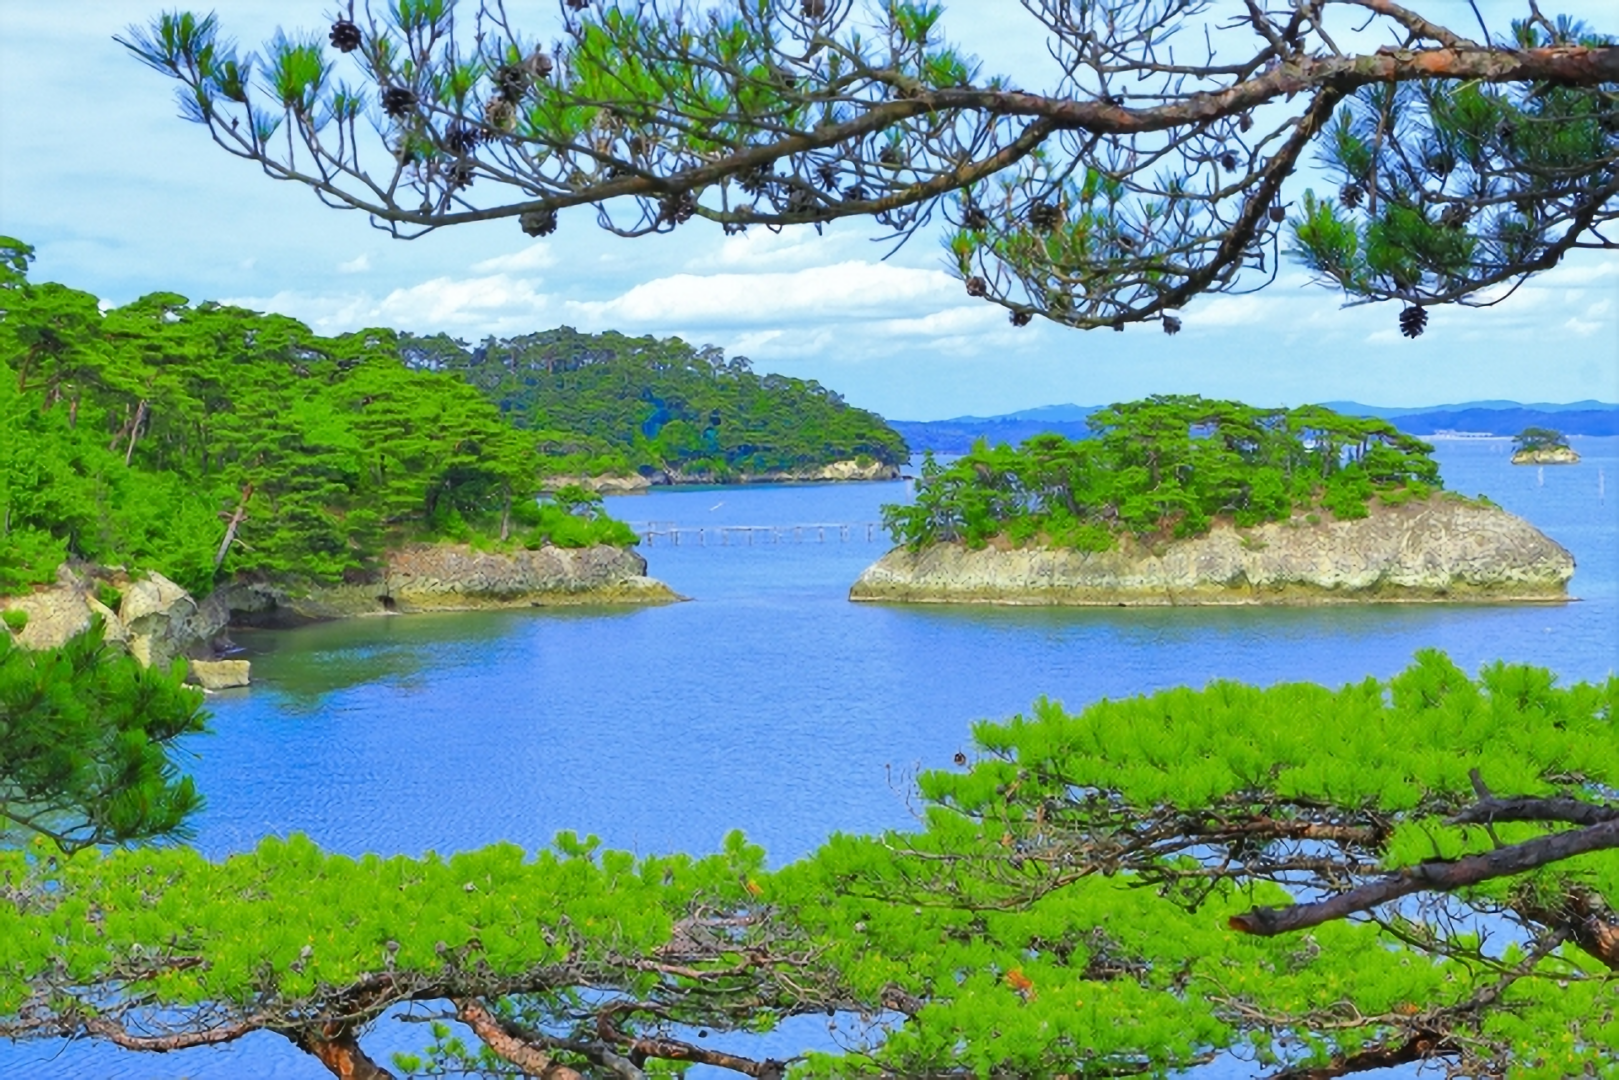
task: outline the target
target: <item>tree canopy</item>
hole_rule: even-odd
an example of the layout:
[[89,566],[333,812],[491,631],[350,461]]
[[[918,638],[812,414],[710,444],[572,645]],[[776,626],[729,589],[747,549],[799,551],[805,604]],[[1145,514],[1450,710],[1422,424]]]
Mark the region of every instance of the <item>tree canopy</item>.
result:
[[428,338],[401,335],[400,352],[411,366],[457,374],[479,389],[513,425],[536,433],[545,472],[566,475],[663,471],[724,481],[739,473],[767,473],[860,458],[897,466],[909,460],[905,441],[875,414],[848,405],[841,396],[813,381],[753,372],[746,356],[726,357],[718,347],[694,348],[678,338],[631,337],[615,332],[587,334],[563,327],[508,339],[488,338],[472,350],[444,335]]
[[[511,844],[424,859],[334,856],[295,836],[213,863],[186,849],[87,851],[67,859],[0,850],[0,1036],[100,1038],[133,1050],[167,1051],[275,1031],[316,1056],[336,1075],[376,1080],[390,1073],[364,1049],[371,1027],[394,1006],[430,1022],[421,1052],[394,1057],[398,1072],[642,1078],[700,1062],[751,1077],[1166,1076],[1224,1057],[1297,1080],[1425,1061],[1470,1076],[1619,1076],[1613,978],[1619,966],[1618,680],[1560,687],[1545,669],[1493,663],[1473,678],[1430,651],[1396,677],[1343,686],[1210,684],[1066,710],[1042,700],[1029,715],[975,727],[976,753],[920,776],[923,818],[913,831],[834,837],[814,853],[774,870],[736,833],[715,856],[636,857],[567,833],[533,858]],[[828,1030],[817,1046],[785,1059],[750,1052],[744,1035],[812,1015]]]
[[1556,449],[1569,449],[1567,437],[1560,431],[1554,429],[1536,426],[1529,426],[1513,437],[1514,450],[1518,452],[1529,452]]
[[897,542],[916,547],[955,540],[977,548],[998,537],[1018,545],[1032,541],[1084,550],[1108,550],[1120,535],[1165,538],[1202,534],[1219,516],[1245,527],[1323,508],[1341,520],[1365,517],[1374,493],[1389,501],[1424,497],[1442,485],[1431,446],[1376,418],[1343,416],[1321,406],[1271,410],[1197,396],[1163,395],[1100,409],[1086,419],[1094,437],[1075,441],[1054,434],[1036,436],[1019,447],[978,445],[945,468],[928,456],[913,503],[884,507],[885,520]]
[[394,331],[375,329],[327,338],[290,318],[157,292],[103,313],[93,295],[58,284],[27,280],[28,245],[0,237],[6,275],[0,279],[0,561],[0,594],[50,580],[64,558],[155,568],[200,595],[223,573],[265,573],[329,580],[368,566],[393,541],[421,538],[471,539],[478,531],[504,540],[513,529],[535,543],[565,535],[571,543],[634,542],[627,530],[596,514],[566,526],[533,502],[539,486],[536,440],[504,423],[498,411],[460,380],[404,364]]
[[[1619,51],[1602,32],[1529,8],[1511,27],[1451,26],[1392,1],[1024,0],[1030,34],[1053,60],[1050,86],[1033,90],[1009,73],[990,73],[950,38],[941,6],[907,0],[732,0],[708,7],[679,0],[564,0],[559,23],[519,28],[500,3],[402,0],[339,15],[324,37],[280,34],[259,53],[240,53],[211,16],[169,12],[121,38],[138,59],[179,82],[180,108],[226,150],[400,236],[504,217],[535,237],[557,229],[561,210],[591,206],[600,225],[625,236],[670,230],[701,217],[729,231],[860,218],[898,240],[942,218],[949,265],[972,295],[1003,306],[1020,326],[1036,315],[1084,329],[1150,320],[1175,333],[1183,304],[1200,294],[1254,288],[1275,274],[1285,245],[1352,300],[1399,300],[1405,334],[1421,334],[1430,304],[1495,302],[1506,289],[1581,247],[1612,248],[1602,229],[1619,211]],[[1337,190],[1317,194],[1295,175],[1313,161]],[[1443,17],[1474,14],[1448,4]]]

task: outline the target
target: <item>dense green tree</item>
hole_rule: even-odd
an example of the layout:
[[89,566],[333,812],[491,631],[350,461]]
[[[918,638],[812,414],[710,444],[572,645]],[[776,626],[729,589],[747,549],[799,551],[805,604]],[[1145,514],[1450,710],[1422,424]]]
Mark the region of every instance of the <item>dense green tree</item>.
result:
[[678,338],[631,337],[615,332],[588,334],[564,327],[509,339],[490,338],[471,350],[444,335],[427,338],[401,336],[401,352],[414,367],[460,375],[498,406],[508,421],[537,435],[547,471],[562,475],[667,471],[715,479],[862,459],[897,465],[909,460],[905,441],[874,414],[848,405],[841,396],[811,380],[753,373],[747,357],[726,357],[718,347],[694,348]]
[[107,644],[99,623],[58,648],[30,651],[14,644],[10,631],[0,626],[0,837],[15,839],[41,835],[64,851],[184,835],[186,820],[202,802],[190,778],[179,775],[174,759],[178,740],[204,730],[201,693],[181,684],[181,673],[145,669],[117,645]]
[[1017,447],[979,445],[946,468],[928,458],[914,503],[884,507],[885,519],[896,540],[914,547],[958,540],[976,548],[1000,536],[1020,545],[1032,541],[1087,550],[1106,550],[1121,535],[1180,537],[1204,533],[1218,516],[1244,526],[1288,518],[1294,511],[1324,507],[1341,519],[1365,517],[1374,493],[1389,501],[1424,496],[1441,485],[1431,446],[1379,419],[1343,416],[1317,405],[1293,409],[1261,409],[1233,402],[1190,396],[1161,395],[1096,411],[1086,420],[1094,437],[1076,442],[1054,434],[1038,436]]
[[[537,525],[540,460],[534,436],[515,431],[475,389],[447,373],[419,370],[402,361],[395,333],[376,329],[326,339],[293,319],[158,292],[102,313],[95,297],[60,285],[27,281],[28,245],[0,237],[6,275],[0,282],[0,449],[0,593],[51,579],[64,557],[157,569],[198,593],[208,592],[219,573],[279,574],[329,580],[369,566],[391,542],[429,538],[509,540],[517,519]],[[573,543],[633,542],[627,531],[598,514],[548,531]]]
[[[1522,22],[1486,29],[1459,5],[1427,4],[1430,16],[1386,0],[1294,0],[1269,4],[1215,0],[1024,0],[1030,35],[1055,61],[1049,89],[990,74],[950,39],[938,4],[839,0],[731,0],[709,9],[681,0],[567,0],[557,22],[518,28],[501,5],[404,0],[341,13],[326,40],[280,34],[257,59],[238,53],[209,16],[166,13],[124,39],[138,59],[179,82],[180,107],[226,150],[404,237],[469,222],[511,218],[531,236],[551,233],[566,208],[592,206],[601,225],[626,236],[674,229],[701,217],[731,230],[862,217],[899,238],[943,217],[949,264],[972,295],[1004,306],[1019,326],[1036,314],[1079,328],[1152,320],[1175,333],[1181,307],[1198,294],[1248,287],[1275,273],[1286,229],[1308,266],[1355,300],[1400,300],[1402,331],[1421,334],[1429,304],[1493,301],[1493,289],[1552,266],[1576,247],[1613,247],[1603,227],[1619,213],[1619,52],[1605,35],[1527,5]],[[1322,198],[1294,178],[1313,149],[1340,190]]]
[[[370,1026],[395,1005],[435,1020],[423,1052],[393,1059],[400,1073],[639,1077],[701,1062],[753,1077],[1171,1076],[1225,1053],[1294,1080],[1423,1061],[1467,1076],[1619,1076],[1612,988],[1619,961],[1618,679],[1559,688],[1546,670],[1497,664],[1471,679],[1440,654],[1426,653],[1396,678],[1344,686],[1216,684],[1094,704],[1075,714],[1042,700],[1029,716],[976,727],[977,758],[920,776],[925,814],[917,830],[837,838],[775,872],[736,834],[717,856],[635,858],[568,835],[532,858],[511,845],[425,859],[331,856],[294,836],[212,864],[187,849],[85,852],[66,860],[0,851],[0,1035],[90,1037],[149,1052],[222,1043],[256,1031],[277,1031],[347,1078],[389,1075],[363,1049]],[[820,1014],[834,1046],[777,1061],[750,1052],[738,1034]]]
[[1512,439],[1515,452],[1530,452],[1544,450],[1569,448],[1569,443],[1563,433],[1554,429],[1532,426],[1524,429]]

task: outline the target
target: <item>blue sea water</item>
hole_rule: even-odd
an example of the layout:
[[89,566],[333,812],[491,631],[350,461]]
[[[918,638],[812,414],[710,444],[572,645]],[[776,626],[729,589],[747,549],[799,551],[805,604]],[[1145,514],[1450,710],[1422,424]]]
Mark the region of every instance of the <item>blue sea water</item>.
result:
[[[1574,603],[1539,605],[1382,605],[1288,609],[1053,609],[860,605],[847,602],[849,583],[887,547],[864,533],[772,543],[765,534],[716,543],[717,526],[875,522],[881,504],[908,497],[907,483],[688,489],[608,500],[614,516],[705,528],[706,545],[657,539],[644,549],[651,571],[691,601],[652,609],[575,609],[380,618],[240,635],[256,685],[213,697],[213,733],[189,744],[190,767],[207,799],[196,842],[214,856],[248,848],[267,835],[301,831],[335,852],[449,852],[504,839],[537,848],[566,828],[642,853],[713,850],[727,830],[741,827],[779,863],[808,852],[831,833],[907,826],[913,819],[910,777],[969,747],[974,720],[1011,716],[1043,694],[1071,705],[1225,677],[1264,684],[1300,680],[1336,684],[1399,672],[1418,649],[1437,646],[1470,671],[1497,658],[1549,666],[1564,681],[1599,679],[1619,669],[1619,438],[1574,439],[1585,460],[1575,467],[1511,467],[1506,439],[1452,440],[1437,444],[1447,488],[1488,497],[1531,521],[1575,553]],[[150,1058],[77,1044],[0,1047],[0,1074],[43,1077],[327,1076],[319,1066],[274,1036],[258,1036],[233,1049]]]

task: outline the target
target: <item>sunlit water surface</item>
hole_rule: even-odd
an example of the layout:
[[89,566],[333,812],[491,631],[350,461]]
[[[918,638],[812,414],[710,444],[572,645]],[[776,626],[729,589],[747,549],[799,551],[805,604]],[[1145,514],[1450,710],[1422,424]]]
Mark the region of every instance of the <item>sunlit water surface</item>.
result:
[[[1575,604],[1507,606],[1376,605],[1290,609],[1046,609],[870,606],[847,602],[849,583],[886,548],[857,527],[850,538],[771,543],[766,536],[717,543],[714,526],[876,522],[881,504],[908,497],[907,483],[692,489],[607,500],[614,516],[706,528],[706,543],[643,547],[653,573],[691,601],[652,609],[580,609],[376,618],[236,636],[253,663],[254,687],[212,697],[213,734],[191,742],[192,770],[207,798],[196,842],[212,856],[253,847],[264,835],[303,831],[330,851],[447,852],[504,840],[538,848],[562,828],[597,834],[609,845],[644,853],[712,850],[728,829],[741,827],[779,863],[806,853],[834,830],[865,831],[911,823],[910,777],[968,747],[973,720],[1011,716],[1043,694],[1070,705],[1225,677],[1265,684],[1299,679],[1335,684],[1398,672],[1419,648],[1438,647],[1469,671],[1497,658],[1548,666],[1565,681],[1606,677],[1619,663],[1619,438],[1574,440],[1585,460],[1575,467],[1510,467],[1507,440],[1455,440],[1437,444],[1447,488],[1487,496],[1531,521],[1576,554]],[[260,1034],[232,1047],[157,1058],[79,1044],[0,1048],[0,1074],[37,1077],[322,1077],[330,1074],[277,1037]],[[415,1025],[386,1025],[368,1048],[409,1048]],[[804,1025],[773,1037],[771,1053],[790,1054],[814,1034]],[[1228,1062],[1199,1076],[1249,1076]]]

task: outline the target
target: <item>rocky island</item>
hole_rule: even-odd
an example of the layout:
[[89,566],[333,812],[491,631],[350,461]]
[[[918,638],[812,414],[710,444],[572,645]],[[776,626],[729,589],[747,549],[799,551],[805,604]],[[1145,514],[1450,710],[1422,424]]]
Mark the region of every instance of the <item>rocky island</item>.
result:
[[897,547],[862,573],[850,592],[852,600],[903,602],[1160,606],[1452,601],[1562,601],[1574,569],[1573,556],[1526,521],[1500,509],[1442,494],[1395,506],[1374,506],[1365,519],[1309,522],[1302,516],[1242,529],[1220,522],[1203,535],[1154,545],[1130,541],[1106,551],[988,546],[975,550],[960,543],[936,544],[917,551]]
[[1562,446],[1515,450],[1510,460],[1515,465],[1577,464],[1581,460],[1579,454],[1566,444]]
[[1566,437],[1558,430],[1530,426],[1514,437],[1514,451],[1510,462],[1515,465],[1554,465],[1577,464],[1581,457],[1569,444]]
[[1261,411],[1232,402],[1166,397],[1105,409],[1093,419],[1094,438],[1077,442],[1053,435],[1036,437],[1019,449],[981,446],[949,468],[928,465],[914,506],[887,508],[889,526],[903,543],[862,573],[849,594],[856,601],[1154,606],[1466,601],[1564,601],[1575,564],[1569,552],[1523,520],[1495,506],[1442,491],[1430,447],[1378,420],[1342,417],[1320,408]]

